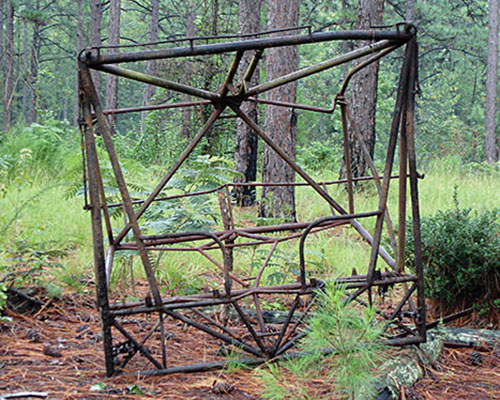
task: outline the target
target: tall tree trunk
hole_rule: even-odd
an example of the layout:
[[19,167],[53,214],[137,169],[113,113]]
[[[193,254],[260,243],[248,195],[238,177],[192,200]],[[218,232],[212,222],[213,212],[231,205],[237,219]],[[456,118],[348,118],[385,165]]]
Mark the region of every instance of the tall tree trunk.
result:
[[[186,26],[186,37],[194,37],[196,33],[195,16],[194,5],[192,1],[187,2],[187,11],[185,20]],[[189,139],[191,136],[192,125],[191,127],[192,110],[189,106],[182,109],[182,119],[181,136],[185,139]],[[193,64],[191,59],[186,59],[184,66],[184,83],[191,86],[191,81],[193,73]],[[184,101],[189,101],[192,99],[190,95],[184,95]]]
[[[40,51],[40,27],[39,23],[35,20],[33,24],[33,37],[31,50],[30,71],[30,98],[28,114],[28,124],[34,123],[37,119],[37,99],[39,63]],[[40,0],[37,0],[35,6],[37,11],[40,10]]]
[[414,21],[415,7],[415,0],[407,0],[407,2],[405,18],[407,22],[412,22]]
[[487,65],[486,88],[485,113],[485,158],[488,163],[495,163],[498,159],[498,153],[496,143],[496,106],[497,102],[498,56],[498,42],[499,20],[499,0],[489,0],[488,35],[488,48]]
[[[83,9],[82,11],[83,0],[77,0],[77,9],[76,32],[76,55],[79,55],[84,46],[83,39]],[[73,126],[77,128],[79,116],[79,92],[78,69],[78,60],[76,61],[75,76],[75,93],[73,113]]]
[[28,42],[28,22],[27,18],[23,18],[23,51],[22,55],[23,75],[23,88],[22,99],[21,114],[23,122],[28,120],[26,111],[27,107],[29,86],[29,76],[27,76],[28,66],[28,51],[29,47]]
[[[297,115],[295,109],[272,106],[266,106],[265,125],[268,134],[291,158],[295,160],[296,146],[296,135]],[[270,187],[263,188],[262,200],[259,213],[264,217],[281,217],[291,221],[296,221],[294,187]],[[298,52],[296,47],[288,46],[289,47],[273,48],[269,49],[266,54],[266,76],[268,80],[290,73],[298,68]],[[270,29],[278,29],[298,25],[299,6],[300,0],[268,0],[268,25]],[[270,147],[265,145],[262,175],[263,183],[286,181],[291,182],[295,181],[295,174],[292,168],[273,151]],[[279,100],[287,102],[295,102],[297,83],[293,82],[270,91],[267,96],[269,100]]]
[[[108,45],[118,45],[120,42],[120,12],[121,0],[110,0],[109,17],[109,24]],[[106,78],[106,90],[105,105],[106,109],[113,109],[117,108],[118,98],[118,77],[107,73]],[[114,113],[110,117],[110,121],[113,125],[115,119]],[[109,49],[109,53],[119,52],[119,49]]]
[[[378,62],[376,62],[358,72],[352,79],[351,90],[351,99],[350,103],[353,117],[360,130],[370,154],[373,159],[376,138],[375,115],[376,115],[377,85],[379,66]],[[359,0],[358,7],[357,24],[356,29],[370,29],[371,26],[377,25],[381,25],[383,20],[384,0]],[[356,177],[363,176],[367,168],[367,164],[363,155],[361,146],[351,129],[349,133],[349,141],[352,175]],[[355,44],[357,48],[365,46],[370,42],[364,41],[359,41]],[[341,169],[341,176],[345,177],[345,159]],[[357,66],[364,58],[352,63]]]
[[[206,142],[202,149],[203,153],[213,155],[217,154],[217,137],[215,129],[213,125],[205,134]],[[214,79],[214,75],[216,74],[216,62],[214,57],[212,57],[207,60],[206,70],[204,72],[205,80],[204,78],[203,89],[207,90],[211,90],[211,86]],[[219,11],[218,9],[219,5],[218,0],[211,0],[212,6],[212,22],[209,31],[209,35],[214,36],[218,36],[218,21]],[[201,111],[203,123],[207,121],[212,113],[211,107],[203,107]]]
[[[103,3],[99,0],[91,0],[90,7],[90,46],[92,47],[101,46],[101,29],[102,13]],[[101,90],[101,76],[100,72],[96,71],[92,71],[91,74],[97,94],[100,98]]]
[[[4,20],[5,0],[0,0],[0,52],[0,70],[3,71],[4,67],[4,37],[3,32]],[[3,81],[2,83],[2,90],[3,88]]]
[[11,128],[12,114],[13,82],[14,42],[14,13],[13,0],[7,0],[6,5],[5,28],[5,55],[4,84],[3,100],[4,110],[4,131],[6,132]]
[[[151,12],[149,24],[148,41],[150,42],[154,42],[158,41],[159,17],[159,0],[151,0]],[[143,100],[143,105],[146,105],[150,103],[155,93],[156,89],[153,85],[144,85]],[[151,60],[152,61],[146,61],[145,73],[149,75],[154,75],[156,71],[155,65],[156,67],[155,61]],[[144,128],[144,123],[147,113],[142,111],[141,116],[141,130],[145,129]]]
[[[258,143],[256,133],[251,129],[239,118],[236,127],[235,168],[235,170],[242,175],[235,178],[234,182],[252,182],[256,180]],[[260,31],[260,26],[261,0],[239,0],[239,34],[246,34]],[[249,186],[236,186],[233,192],[236,202],[240,206],[249,206],[254,204],[256,200],[255,189]],[[256,123],[258,122],[258,113],[257,104],[252,102],[244,102],[241,106],[242,111],[245,113]],[[239,78],[241,82],[248,67],[253,54],[247,51],[244,55],[240,63],[239,72]],[[259,82],[259,70],[257,67],[249,83],[250,87],[256,86]]]

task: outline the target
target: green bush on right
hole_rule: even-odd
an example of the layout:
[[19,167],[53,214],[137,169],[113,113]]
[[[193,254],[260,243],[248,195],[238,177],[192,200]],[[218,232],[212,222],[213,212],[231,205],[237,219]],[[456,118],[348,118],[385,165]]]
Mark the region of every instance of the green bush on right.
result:
[[[454,209],[438,211],[436,215],[422,218],[421,223],[422,249],[422,257],[424,272],[425,295],[429,299],[433,300],[438,312],[442,314],[474,306],[483,311],[493,311],[492,315],[498,315],[500,308],[500,225],[498,221],[500,214],[500,209],[491,210],[480,213],[459,207],[455,188],[454,203]],[[407,225],[406,245],[407,250],[406,264],[410,269],[414,269],[413,261],[414,251],[413,229],[410,221]]]

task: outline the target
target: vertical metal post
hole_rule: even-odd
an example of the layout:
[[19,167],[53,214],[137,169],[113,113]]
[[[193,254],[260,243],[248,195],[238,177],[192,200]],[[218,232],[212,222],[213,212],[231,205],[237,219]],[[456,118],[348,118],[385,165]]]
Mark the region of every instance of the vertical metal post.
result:
[[98,187],[98,166],[97,155],[93,133],[89,99],[88,92],[82,88],[81,82],[80,85],[80,103],[85,123],[84,129],[86,153],[86,163],[88,172],[90,205],[91,212],[92,232],[94,256],[94,263],[96,282],[96,289],[97,303],[101,316],[105,359],[106,373],[107,376],[112,376],[114,372],[114,367],[112,349],[112,340],[111,327],[113,320],[110,314],[106,277],[104,249],[102,225],[100,201]]
[[387,206],[387,201],[390,183],[390,177],[392,170],[395,150],[400,123],[403,103],[408,91],[408,77],[410,61],[410,49],[407,44],[398,86],[397,96],[391,128],[384,170],[382,191],[379,202],[379,214],[376,221],[368,271],[367,277],[369,285],[373,284],[377,258],[379,251],[385,211]]
[[340,101],[342,121],[343,131],[343,139],[344,155],[346,171],[348,193],[349,211],[350,214],[354,214],[354,203],[353,190],[352,171],[350,151],[349,144],[349,140],[347,119],[346,112],[346,105],[345,100]]
[[426,341],[426,319],[425,304],[421,241],[420,220],[420,216],[418,192],[418,181],[416,161],[414,126],[415,112],[415,101],[414,103],[416,79],[418,71],[418,49],[415,37],[409,41],[411,66],[410,70],[409,83],[408,108],[407,107],[408,119],[407,140],[410,180],[412,211],[413,232],[414,236],[415,266],[417,277],[418,288],[417,299],[418,317],[416,324],[421,337]]

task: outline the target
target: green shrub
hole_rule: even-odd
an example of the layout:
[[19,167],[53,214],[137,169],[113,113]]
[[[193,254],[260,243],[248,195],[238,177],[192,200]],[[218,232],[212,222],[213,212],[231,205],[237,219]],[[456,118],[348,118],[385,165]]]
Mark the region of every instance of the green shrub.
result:
[[[489,303],[494,307],[494,301],[500,298],[500,225],[497,221],[500,214],[500,209],[480,213],[474,212],[470,209],[463,209],[459,207],[455,190],[454,200],[455,208],[444,211],[438,211],[436,215],[422,219],[421,223],[422,237],[422,254],[424,270],[425,293],[428,298],[440,301],[444,310],[450,310],[460,305],[467,307],[473,304],[482,304]],[[407,264],[411,269],[413,265],[414,244],[411,223],[408,223],[407,244]]]

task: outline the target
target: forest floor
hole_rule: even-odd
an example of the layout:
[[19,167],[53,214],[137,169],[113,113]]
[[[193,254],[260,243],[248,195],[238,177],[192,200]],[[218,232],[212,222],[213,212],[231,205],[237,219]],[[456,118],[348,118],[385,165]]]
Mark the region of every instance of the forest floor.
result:
[[[0,396],[11,393],[36,391],[48,393],[48,399],[171,399],[262,399],[262,391],[254,369],[243,369],[147,377],[128,374],[106,379],[105,374],[99,318],[94,306],[93,296],[86,294],[73,294],[47,302],[46,306],[30,313],[17,313],[7,311],[14,321],[0,325]],[[471,349],[453,349],[445,348],[437,364],[426,370],[426,375],[414,388],[403,390],[402,399],[462,399],[473,400],[500,399],[500,363],[499,350],[481,352],[482,361],[475,366],[470,359]],[[166,329],[172,333],[173,343],[189,358],[199,358],[202,345],[206,353],[216,353],[220,343],[193,329],[173,324]],[[333,394],[333,389],[319,380],[309,382],[317,399],[336,399],[341,397]],[[290,392],[290,399],[296,398]]]

